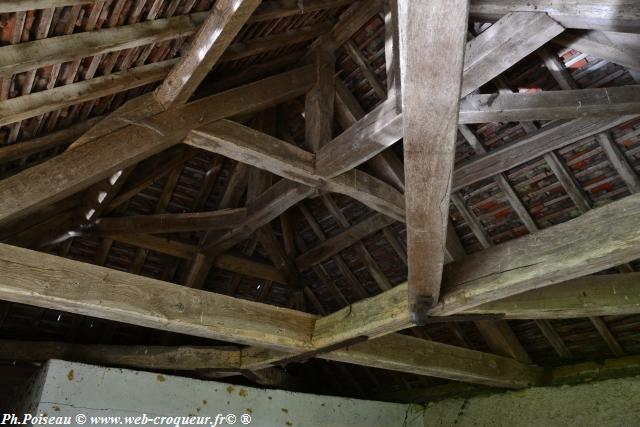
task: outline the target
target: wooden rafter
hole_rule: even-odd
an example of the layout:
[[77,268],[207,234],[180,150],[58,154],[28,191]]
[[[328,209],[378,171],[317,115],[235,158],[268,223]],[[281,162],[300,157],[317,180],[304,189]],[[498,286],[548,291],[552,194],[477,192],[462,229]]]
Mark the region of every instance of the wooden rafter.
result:
[[256,8],[260,4],[260,0],[221,0],[216,1],[211,12],[198,31],[189,50],[180,60],[179,64],[175,67],[156,91],[157,100],[167,108],[171,106],[185,104],[202,81],[219,59]]
[[[255,111],[281,102],[306,92],[312,83],[310,70],[304,67],[299,69],[202,99],[178,108],[161,113],[137,123],[131,124],[115,132],[99,138],[0,182],[1,203],[0,208],[0,224],[15,216],[23,216],[45,205],[59,200],[107,177],[113,173],[180,142],[192,126],[247,112]],[[180,126],[174,125],[180,117]],[[54,170],[65,171],[55,175]]]

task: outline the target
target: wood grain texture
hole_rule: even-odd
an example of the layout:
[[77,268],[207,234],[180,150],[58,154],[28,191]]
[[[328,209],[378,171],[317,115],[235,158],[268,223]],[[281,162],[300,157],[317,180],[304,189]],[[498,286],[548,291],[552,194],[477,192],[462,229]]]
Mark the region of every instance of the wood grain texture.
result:
[[41,207],[62,199],[144,159],[182,141],[192,127],[235,115],[264,109],[305,93],[312,84],[312,76],[309,68],[303,67],[295,70],[201,99],[176,109],[164,112],[127,126],[15,175],[0,182],[0,224],[13,217],[25,216]]
[[598,316],[611,316],[633,314],[640,312],[640,273],[626,273],[624,274],[607,274],[581,277],[547,287],[532,290],[516,295],[467,309],[464,313],[475,314],[503,314],[508,319],[563,319]]
[[575,90],[549,91],[523,94],[517,93],[470,95],[462,100],[460,106],[460,124],[476,123],[545,120],[568,119],[584,117],[601,117],[640,114],[640,85],[618,87]]
[[574,49],[580,52],[621,65],[634,70],[640,70],[640,34],[632,34],[592,31],[571,31],[563,34],[553,40],[554,43],[566,48]]
[[464,65],[464,79],[461,93],[463,97],[469,94],[502,73],[529,54],[533,52],[564,31],[563,27],[543,13],[526,13],[516,12],[506,15],[479,36],[467,43]]
[[361,365],[378,368],[411,373],[499,387],[519,389],[542,383],[544,370],[538,367],[524,364],[513,359],[466,349],[398,334],[394,334],[318,356],[324,359]]
[[184,141],[188,144],[238,160],[307,186],[327,191],[344,194],[357,200],[375,210],[400,221],[404,221],[404,198],[401,193],[391,186],[360,170],[351,170],[328,180],[315,174],[315,156],[311,153],[295,146],[255,130],[230,121],[224,121],[201,127],[191,132]]
[[640,177],[636,172],[625,155],[622,150],[613,139],[609,133],[605,132],[597,135],[597,140],[605,153],[611,164],[632,193],[640,193]]
[[504,148],[496,150],[483,157],[456,168],[453,179],[453,191],[459,190],[474,183],[510,169],[552,151],[602,132],[631,120],[637,116],[625,116],[612,118],[588,118],[553,122],[532,133],[528,134]]
[[207,13],[195,14],[154,20],[95,31],[89,31],[55,37],[45,38],[24,43],[0,47],[0,77],[9,77],[14,74],[50,65],[71,61],[79,58],[97,55],[136,47],[181,37],[186,37],[195,33],[198,25],[205,19]]
[[167,77],[161,86],[156,89],[156,95],[160,103],[167,107],[186,103],[205,77],[221,57],[250,16],[260,3],[260,0],[216,0],[206,20],[199,29],[188,51],[181,57],[180,61]]
[[402,135],[402,116],[397,111],[397,101],[393,99],[388,99],[347,129],[317,152],[316,159],[316,173],[325,177],[330,178],[350,170],[380,153],[387,148],[399,141],[398,135]]
[[314,65],[316,76],[316,82],[314,86],[307,94],[305,98],[305,147],[314,154],[332,138],[334,111],[335,89],[335,58],[334,53],[330,50],[319,48],[314,52]]
[[504,298],[534,289],[543,287],[616,266],[640,258],[640,232],[637,228],[637,219],[640,212],[640,195],[636,194],[591,211],[573,220],[500,245],[470,256],[445,268],[443,286],[446,290],[439,306],[432,310],[433,315],[451,315],[484,303]]
[[75,140],[99,122],[104,117],[97,117],[80,122],[68,128],[61,130],[52,132],[42,136],[17,144],[5,145],[0,148],[0,164],[21,158],[53,148],[69,145]]
[[546,13],[552,18],[567,28],[594,29],[625,32],[640,32],[640,5],[634,0],[506,0],[472,0],[470,11],[471,17],[482,22],[494,22],[510,12],[541,12]]
[[45,362],[51,359],[57,359],[94,364],[155,370],[171,370],[186,371],[202,369],[240,369],[240,349],[232,347],[190,347],[134,346],[92,345],[56,342],[35,342],[11,340],[0,340],[0,359],[27,362]]
[[0,297],[5,300],[112,320],[181,333],[251,345],[262,345],[279,349],[309,349],[314,316],[289,310],[233,298],[217,294],[191,289],[160,281],[7,245],[0,245],[0,267],[3,273],[0,283]]
[[92,100],[149,84],[164,79],[175,64],[177,60],[166,60],[95,78],[66,85],[47,90],[13,98],[0,102],[0,125],[9,124],[52,111],[58,110],[85,101]]
[[[421,318],[427,308],[438,302],[445,246],[449,206],[449,198],[454,159],[458,117],[458,104],[460,97],[469,4],[468,0],[453,1],[409,2],[400,2],[399,21],[402,30],[400,35],[401,69],[403,107],[406,216],[409,268],[409,303],[416,319]],[[424,111],[429,111],[429,120],[424,120]]]

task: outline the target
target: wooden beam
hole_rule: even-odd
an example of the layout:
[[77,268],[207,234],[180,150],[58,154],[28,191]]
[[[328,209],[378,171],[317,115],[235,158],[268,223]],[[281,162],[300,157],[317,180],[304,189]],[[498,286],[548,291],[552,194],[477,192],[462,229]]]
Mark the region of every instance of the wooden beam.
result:
[[379,180],[359,170],[352,170],[329,180],[314,174],[314,155],[309,152],[260,132],[230,121],[219,121],[192,131],[185,140],[187,144],[232,158],[308,186],[333,192],[344,194],[357,200],[373,209],[397,220],[404,221],[404,200],[401,193]]
[[0,298],[13,302],[64,311],[208,338],[235,342],[240,344],[257,345],[292,351],[304,351],[310,349],[310,338],[315,318],[311,315],[207,292],[187,288],[168,283],[12,246],[0,244],[0,269],[4,272],[0,281]]
[[0,102],[0,125],[5,125],[16,122],[73,105],[143,86],[164,79],[176,62],[174,59],[146,65],[115,73],[30,94],[6,100]]
[[[107,233],[105,236],[116,241],[148,250],[173,256],[181,259],[190,260],[198,253],[199,247],[160,237],[148,235],[129,233],[125,234]],[[242,257],[229,254],[223,254],[212,260],[212,266],[219,269],[286,285],[288,284],[287,280],[284,275],[271,265],[265,263]]]
[[214,5],[206,20],[199,30],[191,44],[189,50],[181,57],[180,61],[167,77],[161,86],[156,89],[156,95],[159,102],[166,107],[178,105],[186,103],[206,76],[221,57],[250,16],[260,3],[260,0],[218,0]]
[[402,116],[397,113],[397,101],[393,99],[388,99],[362,118],[317,152],[316,159],[316,170],[318,174],[328,178],[334,177],[350,170],[362,163],[372,158],[400,140],[402,136]]
[[636,172],[625,156],[621,149],[613,139],[609,133],[605,132],[598,135],[597,139],[599,143],[613,167],[632,193],[640,193],[640,177]]
[[10,361],[33,362],[45,362],[51,359],[56,359],[104,365],[155,370],[188,371],[204,369],[240,369],[240,349],[232,347],[186,347],[124,346],[64,343],[58,342],[37,342],[10,340],[0,340],[0,359]]
[[549,320],[539,319],[534,321],[536,325],[540,330],[545,338],[557,354],[563,359],[570,359],[574,357],[571,352],[562,339],[558,334]]
[[247,221],[241,226],[233,229],[221,235],[207,243],[203,248],[203,256],[213,258],[226,251],[246,239],[260,227],[274,220],[291,207],[313,194],[316,190],[303,185],[286,180],[280,180],[256,198],[254,201],[247,205]]
[[98,0],[12,0],[8,1],[4,1],[0,3],[0,13],[5,13],[25,11],[40,9],[46,9],[58,7],[79,5],[96,3]]
[[542,59],[547,69],[559,85],[561,90],[572,90],[579,89],[577,84],[567,69],[564,63],[560,59],[557,54],[548,47],[540,48],[537,53]]
[[483,157],[458,167],[454,172],[453,181],[453,191],[457,191],[474,183],[511,169],[526,162],[537,158],[547,153],[605,131],[635,118],[637,116],[625,116],[613,118],[590,118],[553,122],[543,127],[536,132],[531,133],[514,142],[505,148],[494,151]]
[[316,83],[312,89],[308,92],[305,98],[305,145],[311,152],[315,153],[332,138],[334,110],[335,88],[334,84],[335,66],[335,57],[333,52],[329,50],[319,48],[314,51],[314,64],[316,76]]
[[460,123],[479,123],[542,120],[568,119],[584,117],[601,117],[640,114],[640,85],[612,88],[585,89],[577,90],[548,91],[533,93],[512,93],[481,95],[470,95],[461,101],[460,108]]
[[[311,338],[316,317],[308,314],[182,287],[155,280],[15,247],[0,244],[0,267],[4,273],[0,281],[0,297],[10,301],[124,322],[208,338],[266,347],[281,359],[282,351],[303,353],[315,350]],[[458,350],[454,347],[427,343],[434,361],[410,362],[402,357],[404,350],[392,357],[388,354],[377,362],[388,364],[388,368],[400,370],[417,369],[423,374],[427,373],[446,378],[453,373],[459,379],[469,381],[496,381],[518,387],[529,377],[526,373],[537,372],[536,368],[527,367],[514,361],[504,362],[518,371],[519,375],[496,368],[503,359],[477,352],[467,354],[477,361],[472,364],[458,365],[452,361]],[[367,365],[376,358],[368,343],[363,347],[354,347],[329,355],[337,360]],[[383,339],[384,346],[388,348],[390,340],[396,343],[403,343],[405,339],[398,335]],[[252,360],[243,358],[243,367],[251,366]],[[412,341],[414,350],[420,348]],[[393,359],[399,357],[394,366]]]
[[[505,16],[498,24],[466,44],[466,53],[464,61],[462,97],[467,95],[492,79],[544,44],[551,38],[564,29],[544,14],[521,13]],[[345,136],[340,135],[330,144],[331,148],[326,157],[319,157],[318,174],[329,174],[334,168],[328,167],[330,155],[335,156],[341,161],[339,170],[352,168],[377,154],[403,137],[402,126],[402,116],[397,109],[395,118],[392,113],[391,101],[387,101],[363,119],[361,123],[355,124],[361,128],[354,127],[347,130]],[[501,55],[506,49],[510,54],[502,61],[493,61],[494,55]],[[377,114],[381,115],[379,119],[381,124],[371,127],[371,122],[378,118]],[[528,31],[537,31],[536,37],[529,37]],[[354,140],[356,141],[354,154],[350,154]],[[362,137],[357,136],[359,130],[363,133]]]
[[204,230],[217,230],[233,228],[242,224],[246,218],[246,209],[230,209],[208,212],[144,215],[121,217],[104,217],[97,220],[93,226],[98,233],[130,233],[153,234],[175,233]]
[[377,368],[430,376],[506,388],[525,388],[543,382],[545,372],[540,368],[522,363],[512,359],[457,347],[398,334],[394,334],[318,356],[321,358],[340,362],[351,363]]
[[[640,34],[633,34],[617,33],[594,31],[572,31],[561,35],[552,41],[563,47],[576,50],[585,54],[627,67],[636,70],[640,70]],[[640,33],[640,24],[637,30]]]
[[440,305],[431,311],[433,315],[449,315],[458,313],[479,305],[602,270],[640,258],[640,232],[635,225],[640,206],[640,195],[636,194],[591,211],[573,220],[491,248],[449,265],[445,269],[443,287],[450,290],[442,297]]
[[95,117],[76,124],[68,128],[52,132],[36,138],[16,144],[6,145],[0,147],[0,164],[19,159],[48,150],[72,144],[71,143],[100,121],[104,117]]
[[378,79],[371,65],[367,60],[358,46],[353,41],[347,41],[344,45],[345,50],[363,74],[366,80],[374,90],[379,99],[384,100],[387,96],[387,92]]
[[10,77],[15,74],[51,65],[72,61],[78,58],[93,56],[128,49],[172,39],[189,36],[195,33],[197,28],[206,18],[207,13],[198,13],[191,15],[187,15],[147,21],[130,25],[126,25],[94,31],[83,32],[55,37],[50,37],[23,43],[0,47],[0,77]]
[[507,322],[503,320],[477,320],[474,323],[487,343],[490,349],[496,354],[514,359],[527,364],[532,364],[532,360]]
[[343,13],[331,32],[315,42],[312,46],[312,50],[321,45],[323,49],[334,50],[340,47],[377,14],[382,10],[382,0],[371,0],[365,1],[359,0],[353,4],[348,10]]
[[[376,177],[391,185],[399,191],[404,192],[404,166],[395,153],[389,150],[385,150],[380,154],[373,157],[367,164],[369,168]],[[346,86],[340,79],[336,78],[335,85],[336,91],[335,108],[337,121],[344,130],[348,129],[365,116],[365,112],[353,95]],[[400,110],[401,98],[396,98],[397,109]],[[398,70],[398,81],[397,85],[399,88],[399,72]],[[324,173],[321,169],[319,173]],[[390,94],[389,97],[394,96]]]
[[296,264],[300,271],[304,271],[325,260],[337,254],[343,250],[355,244],[364,238],[376,232],[393,223],[395,221],[379,213],[359,223],[328,239],[306,252],[300,255],[296,259]]
[[130,124],[114,133],[101,137],[0,182],[0,224],[17,217],[24,216],[46,205],[64,198],[144,159],[182,141],[192,127],[236,115],[260,110],[305,93],[313,85],[312,75],[309,68],[304,67],[208,97],[146,119],[139,123]]
[[[528,55],[533,52],[564,31],[563,27],[544,13],[527,13],[515,12],[506,15],[476,38],[468,42],[465,56],[464,67],[465,77],[463,81],[462,92],[463,97],[469,94],[494,78]],[[495,60],[495,55],[500,55],[500,61]]]
[[615,357],[622,357],[627,356],[625,352],[602,318],[598,317],[590,317],[589,319],[592,323],[594,327],[598,332],[605,342]]
[[[399,3],[401,73],[403,108],[405,184],[407,236],[409,266],[409,306],[418,325],[424,321],[427,309],[438,302],[446,236],[451,178],[455,154],[458,114],[458,102],[460,98],[469,4],[469,0],[456,0],[455,2],[439,1],[424,3]],[[425,122],[423,112],[428,110],[432,118]],[[451,8],[457,11],[454,15],[450,13]],[[431,78],[425,79],[425,72]]]
[[496,21],[505,15],[512,12],[539,12],[546,13],[552,18],[567,28],[596,29],[625,32],[640,32],[640,6],[634,0],[579,0],[567,2],[559,2],[551,0],[472,0],[470,9],[471,19],[483,22],[492,22]]
[[555,285],[529,291],[509,297],[467,309],[465,313],[472,314],[501,315],[508,319],[538,319],[577,318],[636,314],[640,312],[640,273],[597,275],[581,277]]

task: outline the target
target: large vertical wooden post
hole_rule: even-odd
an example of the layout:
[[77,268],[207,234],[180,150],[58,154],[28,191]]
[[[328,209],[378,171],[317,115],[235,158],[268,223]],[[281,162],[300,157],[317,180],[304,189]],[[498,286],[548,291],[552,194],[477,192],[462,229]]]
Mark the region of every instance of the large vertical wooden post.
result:
[[461,89],[464,53],[467,28],[469,0],[433,0],[429,1],[398,1],[400,32],[401,79],[403,96],[404,130],[405,189],[409,264],[409,302],[414,322],[420,324],[424,322],[427,310],[437,302],[439,296],[445,245],[458,116],[458,107]]

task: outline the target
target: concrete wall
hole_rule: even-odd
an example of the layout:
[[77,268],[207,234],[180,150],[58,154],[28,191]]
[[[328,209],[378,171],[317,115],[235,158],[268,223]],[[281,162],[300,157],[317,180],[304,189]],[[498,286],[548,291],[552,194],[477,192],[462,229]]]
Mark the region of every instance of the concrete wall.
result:
[[[79,413],[88,416],[140,416],[145,413],[148,417],[211,416],[232,414],[238,417],[234,425],[243,426],[241,416],[248,413],[253,420],[249,425],[263,427],[341,427],[345,426],[366,427],[422,426],[421,408],[417,407],[418,413],[411,413],[412,407],[406,405],[358,400],[234,386],[219,382],[195,380],[127,370],[106,368],[55,360],[49,362],[43,370],[37,386],[33,388],[41,391],[35,399],[36,414],[59,417],[69,416],[72,420],[71,425],[83,425],[74,419]],[[231,425],[227,423],[217,425]]]
[[631,378],[608,380],[575,386],[545,387],[467,399],[450,399],[428,405],[424,412],[424,427],[449,426],[463,427],[470,426],[549,427],[559,426],[602,427],[627,427],[640,425],[640,376]]

